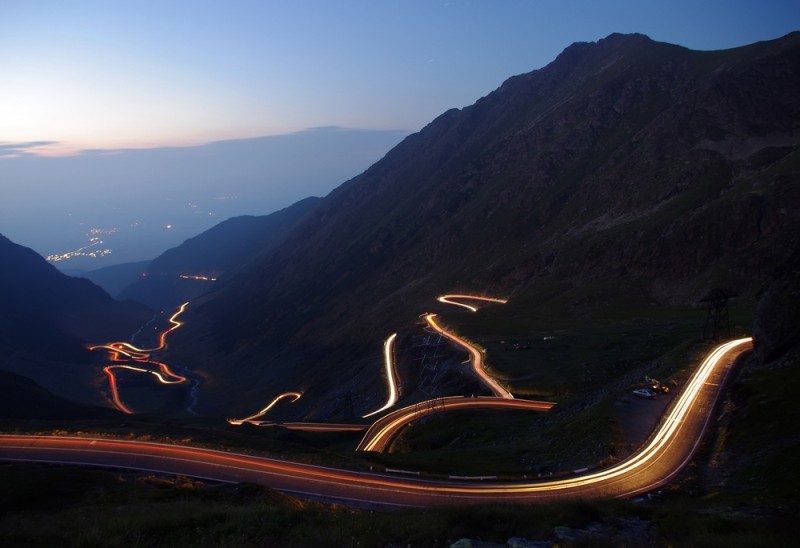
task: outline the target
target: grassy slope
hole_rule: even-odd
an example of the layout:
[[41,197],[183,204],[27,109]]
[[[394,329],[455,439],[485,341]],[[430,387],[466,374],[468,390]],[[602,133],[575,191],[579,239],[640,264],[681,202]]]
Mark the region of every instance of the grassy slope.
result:
[[[487,350],[486,359],[490,369],[520,397],[557,401],[557,406],[547,414],[515,412],[467,412],[438,415],[415,425],[403,432],[389,454],[377,458],[388,466],[413,468],[441,473],[480,475],[485,474],[515,475],[562,472],[623,458],[630,449],[632,434],[624,429],[615,406],[618,399],[643,382],[646,375],[664,380],[675,379],[679,385],[710,347],[701,340],[706,311],[684,309],[649,311],[638,308],[617,309],[602,320],[577,320],[573,322],[547,322],[543,313],[526,315],[510,303],[488,307],[475,314],[450,308],[441,317],[450,327]],[[731,309],[731,323],[734,327],[751,323],[746,305]],[[530,350],[514,351],[513,343],[530,345]]]

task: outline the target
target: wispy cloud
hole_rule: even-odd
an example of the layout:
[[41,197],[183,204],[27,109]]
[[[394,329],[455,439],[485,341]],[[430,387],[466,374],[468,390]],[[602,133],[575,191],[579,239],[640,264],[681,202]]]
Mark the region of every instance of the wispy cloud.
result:
[[18,142],[4,142],[0,141],[0,158],[14,158],[25,155],[39,155],[55,145],[59,145],[59,141],[40,141]]

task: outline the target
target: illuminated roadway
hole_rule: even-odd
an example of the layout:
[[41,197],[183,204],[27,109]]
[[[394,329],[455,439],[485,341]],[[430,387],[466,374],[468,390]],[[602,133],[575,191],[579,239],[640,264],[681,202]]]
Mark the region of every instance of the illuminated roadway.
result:
[[489,388],[495,396],[501,398],[512,399],[514,396],[503,387],[484,370],[481,352],[466,340],[442,328],[435,319],[436,314],[426,314],[424,317],[425,321],[436,331],[450,340],[463,347],[470,353],[470,362],[473,372],[478,376],[479,380]]
[[386,404],[382,407],[363,416],[362,418],[366,418],[379,413],[395,405],[398,398],[398,391],[392,353],[393,345],[398,333],[394,333],[384,341],[384,362],[387,378],[387,382],[389,389],[389,393]]
[[698,446],[712,415],[713,408],[732,364],[737,357],[752,348],[752,339],[745,338],[718,345],[702,362],[671,406],[648,441],[633,455],[609,468],[548,481],[474,481],[430,480],[322,467],[279,460],[177,445],[163,445],[144,442],[52,436],[0,436],[0,460],[18,460],[124,468],[183,475],[225,482],[254,482],[292,493],[352,502],[367,502],[375,504],[416,506],[497,502],[529,503],[571,498],[626,497],[650,491],[668,482],[688,463]]
[[292,403],[296,402],[302,395],[300,392],[288,392],[279,395],[272,400],[267,406],[258,412],[252,415],[242,419],[227,419],[227,423],[234,425],[240,425],[246,422],[252,423],[270,411],[274,405],[284,398],[293,397]]
[[368,451],[381,452],[385,451],[399,432],[403,428],[411,422],[429,414],[445,411],[465,409],[510,409],[544,411],[548,411],[556,404],[549,402],[491,397],[468,398],[461,396],[453,396],[426,401],[397,410],[376,421],[368,430],[356,449],[358,451]]
[[[167,364],[149,359],[151,353],[166,348],[166,336],[184,324],[176,319],[184,312],[189,303],[185,302],[178,309],[169,319],[171,326],[160,334],[158,347],[146,349],[140,348],[126,342],[113,342],[102,345],[89,346],[89,350],[103,349],[108,350],[111,362],[125,362],[129,360],[139,365],[121,364],[114,363],[103,368],[104,373],[108,376],[112,402],[117,409],[127,414],[133,414],[132,410],[124,404],[120,397],[115,373],[116,369],[128,370],[138,373],[148,373],[153,375],[163,384],[176,384],[186,382],[186,378],[171,371]],[[148,364],[158,367],[158,372],[146,366]]]
[[475,300],[485,302],[504,304],[508,302],[506,299],[493,298],[480,296],[459,294],[449,294],[440,296],[436,299],[440,302],[462,307],[473,312],[477,312],[478,307],[459,302],[461,300]]

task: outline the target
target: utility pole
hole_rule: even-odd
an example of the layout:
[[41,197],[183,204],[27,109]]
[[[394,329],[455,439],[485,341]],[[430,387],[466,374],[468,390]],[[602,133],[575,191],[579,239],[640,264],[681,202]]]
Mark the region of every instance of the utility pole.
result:
[[704,297],[698,302],[703,303],[708,303],[707,313],[703,333],[703,338],[714,340],[718,339],[724,329],[726,336],[730,337],[730,326],[728,300],[738,295],[729,288],[714,288]]

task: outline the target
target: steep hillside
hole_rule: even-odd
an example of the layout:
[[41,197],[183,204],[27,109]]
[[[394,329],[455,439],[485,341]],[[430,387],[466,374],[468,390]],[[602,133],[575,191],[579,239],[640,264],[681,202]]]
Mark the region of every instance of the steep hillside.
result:
[[70,276],[85,278],[91,281],[101,287],[111,295],[116,297],[121,291],[137,281],[146,270],[151,261],[139,261],[137,262],[125,263],[101,268],[77,274],[67,271],[64,272]]
[[215,381],[204,389],[209,410],[239,404],[242,394],[231,391],[244,380],[252,397],[304,385],[319,399],[332,398],[342,376],[362,387],[380,382],[379,372],[363,361],[381,338],[416,319],[438,292],[460,290],[512,297],[508,312],[516,317],[547,316],[588,320],[620,306],[643,310],[694,303],[713,286],[731,286],[749,303],[781,260],[800,242],[800,32],[781,39],[727,51],[699,52],[653,41],[642,35],[612,35],[596,43],[574,43],[546,68],[512,78],[470,107],[444,113],[416,135],[407,138],[370,169],[334,190],[282,244],[230,277],[217,293],[194,307],[186,330],[179,335],[185,354]]
[[71,400],[58,397],[43,388],[28,378],[0,370],[0,389],[4,397],[0,400],[0,419],[56,419],[61,421],[92,418],[108,419],[121,418],[122,414],[114,409],[78,404]]
[[61,273],[33,251],[0,236],[0,255],[3,259],[3,267],[0,271],[0,353],[3,357],[0,368],[28,377],[61,396],[93,403],[103,403],[93,386],[102,376],[91,364],[91,358],[85,344],[127,338],[151,317],[152,312],[142,305],[117,302],[99,287],[84,279],[72,278]]
[[242,216],[229,219],[167,251],[152,261],[139,279],[120,292],[120,298],[135,300],[156,308],[168,309],[212,290],[214,280],[227,271],[249,261],[277,246],[305,215],[319,203],[320,199],[312,197],[300,201],[286,208],[265,216]]

